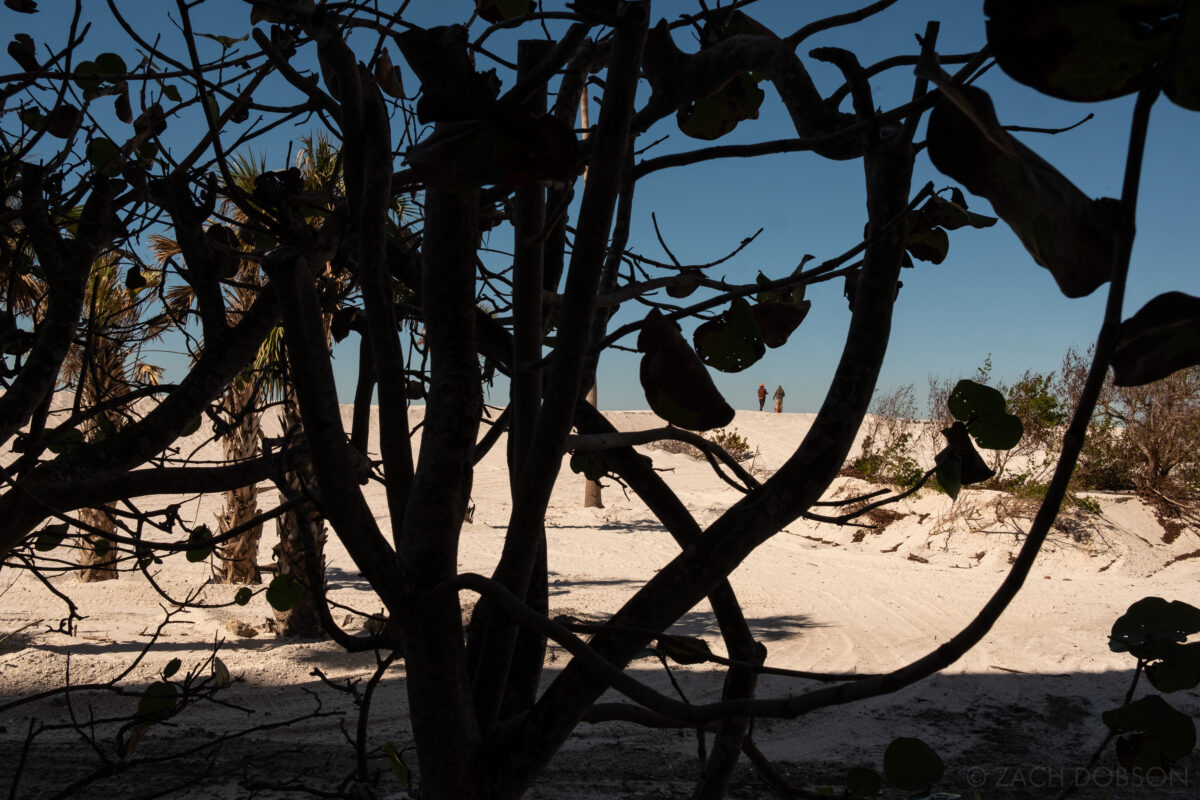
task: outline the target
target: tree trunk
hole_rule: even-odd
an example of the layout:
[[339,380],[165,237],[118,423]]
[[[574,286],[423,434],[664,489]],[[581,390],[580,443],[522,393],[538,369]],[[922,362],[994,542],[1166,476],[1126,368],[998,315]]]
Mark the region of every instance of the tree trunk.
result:
[[[257,451],[261,416],[255,411],[246,411],[256,402],[258,394],[252,381],[247,380],[243,385],[232,387],[223,400],[223,409],[236,419],[241,415],[239,423],[222,438],[226,462],[240,461],[254,456]],[[261,577],[257,562],[262,528],[261,522],[218,547],[213,568],[213,578],[216,583],[237,584],[261,584]],[[256,485],[250,485],[224,493],[225,506],[217,518],[218,536],[246,523],[260,513],[257,504],[258,489]]]
[[[598,481],[593,481],[585,477],[584,507],[589,508],[604,508],[602,500],[601,486]],[[598,407],[598,380],[592,384],[587,396],[587,401],[594,407]]]
[[[277,519],[278,543],[273,550],[279,575],[290,575],[303,588],[296,603],[287,611],[274,611],[275,620],[272,627],[278,636],[320,637],[324,635],[316,603],[322,602],[313,592],[313,578],[321,582],[320,590],[323,596],[325,567],[323,556],[326,533],[323,519],[315,506],[307,502]],[[316,484],[311,461],[305,449],[301,447],[299,455],[290,457],[280,490],[290,497],[305,495]],[[282,405],[281,416],[284,441],[294,445],[302,440],[303,434],[298,407],[293,396]]]
[[[85,532],[80,537],[81,552],[79,561],[81,568],[78,573],[79,582],[96,582],[118,579],[116,564],[117,549],[108,539]],[[81,509],[79,516],[82,521],[93,528],[109,533],[115,533],[116,527],[112,519],[102,509]]]

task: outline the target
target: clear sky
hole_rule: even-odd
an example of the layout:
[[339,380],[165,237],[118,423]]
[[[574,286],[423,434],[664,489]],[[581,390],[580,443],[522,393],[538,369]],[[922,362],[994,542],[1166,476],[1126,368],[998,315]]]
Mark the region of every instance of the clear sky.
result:
[[[913,383],[922,402],[929,374],[951,379],[972,373],[990,352],[997,376],[1012,378],[1026,369],[1055,370],[1068,346],[1087,347],[1099,326],[1105,290],[1071,301],[1059,293],[1049,273],[1037,266],[1003,222],[990,229],[952,231],[949,257],[939,266],[922,262],[904,272],[881,389]],[[788,275],[806,253],[821,261],[845,251],[861,238],[865,216],[862,162],[833,162],[801,153],[714,162],[652,174],[638,183],[630,246],[653,259],[667,260],[653,233],[650,213],[655,212],[667,243],[684,263],[704,263],[726,253],[761,226],[766,229],[750,247],[709,274],[736,282],[752,281],[759,269],[772,278]],[[1126,315],[1160,292],[1174,290],[1200,295],[1200,272],[1196,268],[1196,188],[1200,183],[1200,161],[1194,154],[1200,118],[1161,99],[1152,114]],[[1092,111],[1095,119],[1063,135],[1017,134],[1090,196],[1119,196],[1133,98],[1088,105],[1057,101],[1011,81],[995,67],[978,84],[991,93],[1002,123],[1043,127],[1066,127]],[[741,374],[713,373],[716,382],[734,408],[752,409],[757,383],[785,386],[789,411],[811,411],[818,408],[838,358],[850,316],[839,279],[809,289],[812,311],[790,341]],[[807,56],[815,46],[839,46],[853,51],[864,64],[919,49],[915,39],[930,18],[942,21],[938,50],[943,53],[973,52],[986,42],[981,0],[903,0],[870,20],[823,33],[801,44],[800,54],[824,95],[843,82],[836,70]],[[811,21],[866,5],[866,0],[759,0],[747,12],[783,35]],[[638,354],[614,351],[601,358],[599,375],[601,408],[647,408],[638,380]],[[40,47],[65,35],[67,0],[41,0],[41,13],[30,17],[0,7],[0,29],[31,33]],[[718,143],[747,143],[795,136],[776,93],[766,82],[760,119],[745,122]],[[174,3],[116,0],[148,39],[158,33],[182,56]],[[249,6],[239,0],[212,0],[197,10],[196,30],[239,37],[249,30]],[[421,24],[464,22],[473,4],[468,0],[413,0],[406,15]],[[912,92],[912,69],[900,67],[872,80],[877,105],[886,109],[907,101]],[[642,146],[668,134],[646,157],[708,145],[685,137],[668,118],[643,135]],[[98,23],[81,48],[83,58],[111,49],[128,55],[125,37],[108,24]],[[357,344],[355,337],[336,350],[336,370],[344,402],[352,398]],[[311,123],[268,138],[270,166],[284,167],[288,143],[312,129]],[[931,179],[937,188],[951,185],[921,152],[917,158],[914,191]],[[654,19],[696,11],[696,0],[658,0],[651,5]],[[488,46],[512,58],[514,36],[500,34]],[[172,121],[182,149],[196,130]],[[641,317],[645,309],[635,306],[617,316],[616,325]],[[695,49],[692,32],[680,29],[675,39],[683,49]],[[991,213],[986,200],[967,195],[973,211]],[[489,399],[503,404],[506,388],[498,381]],[[204,39],[201,53],[216,56],[220,47]],[[504,248],[507,236],[495,232],[488,244]],[[185,359],[162,355],[175,370],[186,366]],[[104,3],[87,2],[88,12],[104,12]],[[412,92],[418,82],[408,73],[404,84]],[[479,20],[472,27],[473,38],[485,27]],[[560,8],[558,0],[546,0],[547,9]],[[279,103],[291,101],[281,87]],[[16,68],[9,59],[1,72]]]

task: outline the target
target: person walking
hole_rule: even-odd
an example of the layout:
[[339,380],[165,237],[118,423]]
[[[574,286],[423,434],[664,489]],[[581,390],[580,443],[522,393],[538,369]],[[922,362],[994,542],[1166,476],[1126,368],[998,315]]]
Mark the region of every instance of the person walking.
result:
[[759,406],[759,410],[763,411],[767,395],[767,391],[764,384],[761,382],[757,390],[757,395]]
[[782,413],[783,400],[785,396],[785,392],[780,384],[776,390],[773,396],[775,403],[775,413]]

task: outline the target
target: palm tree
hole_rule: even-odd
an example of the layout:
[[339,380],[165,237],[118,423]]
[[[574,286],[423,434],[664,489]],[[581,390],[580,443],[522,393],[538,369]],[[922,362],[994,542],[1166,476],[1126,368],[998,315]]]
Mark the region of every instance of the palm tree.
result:
[[[63,381],[77,387],[82,408],[89,408],[121,398],[137,386],[157,385],[162,369],[140,360],[140,348],[143,343],[158,336],[164,327],[161,323],[147,326],[141,320],[148,296],[141,288],[129,288],[121,281],[118,255],[110,252],[93,265],[85,297],[86,325],[83,337],[71,346],[63,365]],[[79,517],[86,527],[80,538],[80,581],[90,582],[117,579],[117,549],[105,535],[116,533],[116,523],[105,509],[89,508],[81,511]],[[129,418],[127,408],[115,405],[88,418],[82,425],[82,434],[88,442],[98,441],[120,430]],[[157,275],[143,276],[156,282]]]

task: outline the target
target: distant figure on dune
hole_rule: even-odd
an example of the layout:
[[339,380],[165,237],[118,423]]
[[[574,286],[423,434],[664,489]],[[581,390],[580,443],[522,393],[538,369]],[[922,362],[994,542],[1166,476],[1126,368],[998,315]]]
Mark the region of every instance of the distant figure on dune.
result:
[[764,408],[765,401],[767,396],[767,391],[764,384],[761,382],[757,390],[757,396],[759,404],[759,409],[761,412]]
[[780,384],[777,388],[773,396],[775,403],[775,413],[781,413],[782,411],[783,400],[785,396],[785,392]]

